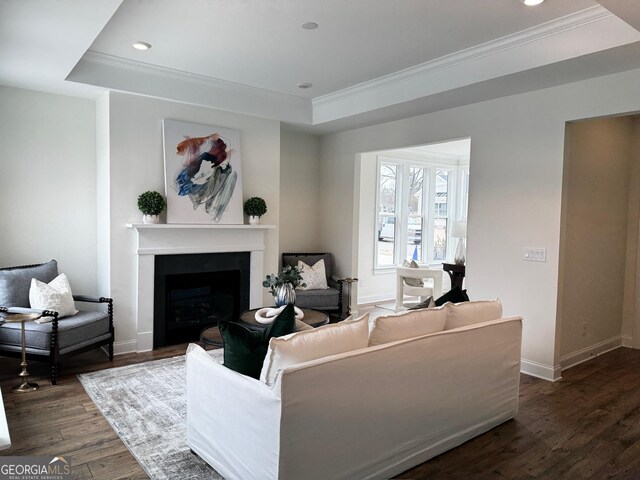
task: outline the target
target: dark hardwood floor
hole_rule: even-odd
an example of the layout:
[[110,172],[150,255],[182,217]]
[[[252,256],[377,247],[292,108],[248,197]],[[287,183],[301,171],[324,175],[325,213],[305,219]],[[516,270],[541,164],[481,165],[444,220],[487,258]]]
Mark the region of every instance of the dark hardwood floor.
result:
[[[561,382],[552,383],[522,375],[519,413],[516,418],[464,444],[398,476],[402,479],[630,479],[640,479],[640,350],[621,348],[566,371]],[[62,455],[71,459],[74,478],[130,479],[147,478],[144,472],[99,412],[78,381],[76,373],[136,363],[183,354],[186,346],[181,345],[145,353],[118,356],[111,364],[100,351],[90,352],[68,360],[63,366],[62,375],[58,386],[51,386],[48,380],[48,367],[45,363],[32,362],[30,369],[34,378],[41,386],[40,390],[27,394],[13,394],[9,388],[17,383],[18,359],[0,357],[0,379],[13,447],[0,453],[4,455]]]

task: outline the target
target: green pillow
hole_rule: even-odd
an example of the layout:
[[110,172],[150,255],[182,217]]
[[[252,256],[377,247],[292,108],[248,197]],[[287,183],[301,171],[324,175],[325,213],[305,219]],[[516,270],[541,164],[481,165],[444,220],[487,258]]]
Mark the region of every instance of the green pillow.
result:
[[295,316],[294,307],[290,304],[277,316],[275,320],[264,329],[259,331],[251,330],[235,322],[219,321],[219,327],[224,343],[224,366],[244,375],[259,379],[270,338],[291,334],[295,331]]

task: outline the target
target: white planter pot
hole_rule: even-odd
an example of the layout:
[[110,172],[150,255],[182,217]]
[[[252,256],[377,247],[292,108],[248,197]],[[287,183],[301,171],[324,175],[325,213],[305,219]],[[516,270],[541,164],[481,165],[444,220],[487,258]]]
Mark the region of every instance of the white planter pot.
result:
[[146,224],[158,224],[159,222],[159,215],[150,215],[144,214],[143,217],[143,223]]
[[258,216],[249,216],[249,224],[254,225],[259,225],[260,223],[260,217]]

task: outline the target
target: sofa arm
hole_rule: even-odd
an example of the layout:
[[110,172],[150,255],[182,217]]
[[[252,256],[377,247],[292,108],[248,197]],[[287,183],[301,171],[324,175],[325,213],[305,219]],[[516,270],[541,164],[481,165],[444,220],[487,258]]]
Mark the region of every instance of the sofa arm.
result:
[[47,316],[56,317],[58,316],[58,312],[52,310],[40,309],[21,307],[4,307],[0,306],[0,313],[17,314],[29,314],[34,313],[39,314],[42,316]]
[[187,442],[190,448],[209,463],[225,478],[278,478],[281,405],[276,390],[255,379],[240,374],[221,365],[199,346],[193,344],[188,347],[186,358],[187,370]]
[[96,303],[108,303],[113,302],[111,298],[80,295],[73,295],[74,302],[75,301],[85,302]]

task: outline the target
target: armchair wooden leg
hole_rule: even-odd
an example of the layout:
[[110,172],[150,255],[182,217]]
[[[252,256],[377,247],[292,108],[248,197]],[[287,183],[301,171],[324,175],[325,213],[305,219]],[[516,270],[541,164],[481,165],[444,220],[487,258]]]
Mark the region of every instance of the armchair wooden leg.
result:
[[59,370],[59,366],[58,362],[53,361],[55,362],[52,362],[51,375],[51,381],[52,385],[56,385],[57,383]]
[[114,344],[113,339],[109,344],[108,351],[109,361],[113,361],[114,355]]

